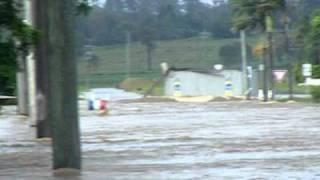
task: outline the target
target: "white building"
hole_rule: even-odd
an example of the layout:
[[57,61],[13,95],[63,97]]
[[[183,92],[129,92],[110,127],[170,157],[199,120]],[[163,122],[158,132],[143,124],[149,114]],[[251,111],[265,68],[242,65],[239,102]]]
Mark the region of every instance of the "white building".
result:
[[227,94],[234,96],[241,96],[243,93],[242,81],[241,79],[242,75],[242,71],[232,70],[225,70],[219,73],[215,72],[211,72],[190,70],[171,70],[168,75],[165,81],[165,95],[170,96],[223,96]]

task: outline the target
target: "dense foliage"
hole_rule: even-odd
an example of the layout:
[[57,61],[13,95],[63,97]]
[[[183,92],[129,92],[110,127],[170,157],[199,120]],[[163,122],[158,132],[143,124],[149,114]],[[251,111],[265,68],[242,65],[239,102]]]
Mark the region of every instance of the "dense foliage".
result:
[[278,10],[282,9],[285,5],[285,0],[249,0],[245,1],[241,0],[231,0],[231,4],[233,8],[234,17],[233,21],[234,27],[236,30],[245,29],[258,29],[264,31],[266,30],[266,19],[268,16],[273,18],[277,11]]
[[32,44],[34,44],[38,36],[38,32],[33,29],[29,26],[25,24],[22,18],[22,4],[18,3],[18,1],[12,0],[4,0],[0,2],[0,86],[0,94],[12,94],[15,87],[15,72],[17,69],[17,62],[16,60],[18,56],[24,57]]
[[[36,44],[39,38],[41,38],[41,33],[25,23],[24,18],[24,1],[8,0],[1,0],[0,3],[0,94],[12,94],[16,88],[15,83],[15,73],[20,70],[20,66],[17,61],[17,58],[22,58],[23,62],[24,61],[31,47]],[[88,0],[80,0],[77,7],[77,13],[88,14],[91,8],[88,5]]]
[[185,38],[196,36],[205,31],[211,33],[213,37],[220,38],[229,38],[237,35],[231,32],[231,12],[227,4],[223,4],[219,6],[211,6],[204,4],[198,0],[185,0],[181,1],[177,0],[125,0],[121,1],[117,0],[107,0],[103,7],[95,6],[92,8],[92,12],[88,17],[79,19],[77,30],[85,40],[85,43],[95,45],[106,45],[122,43],[126,42],[126,32],[130,31],[133,41],[141,41],[144,45],[152,44],[151,41],[158,40],[163,40]]
[[231,12],[227,3],[222,2],[217,6],[213,6],[203,3],[199,0],[146,0],[107,0],[103,7],[99,6],[92,7],[92,13],[87,17],[79,19],[77,27],[78,37],[82,38],[79,43],[99,46],[110,45],[125,43],[129,32],[132,41],[138,41],[145,46],[146,62],[148,70],[152,70],[152,57],[154,49],[157,47],[155,41],[160,40],[170,40],[186,38],[197,36],[210,33],[215,38],[229,38],[237,36],[231,30]]
[[[225,45],[220,48],[219,53],[221,64],[228,68],[241,70],[242,67],[241,62],[240,60],[239,62],[239,57],[241,57],[241,51],[239,47],[241,46],[239,41],[234,43]],[[248,59],[252,59],[252,51],[250,46],[248,44],[247,47],[247,51]]]

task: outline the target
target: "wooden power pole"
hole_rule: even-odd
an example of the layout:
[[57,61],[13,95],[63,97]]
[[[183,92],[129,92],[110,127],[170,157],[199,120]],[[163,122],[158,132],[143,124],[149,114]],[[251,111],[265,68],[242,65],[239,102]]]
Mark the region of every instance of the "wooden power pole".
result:
[[80,169],[81,165],[80,135],[79,131],[77,94],[76,83],[76,67],[74,41],[74,19],[76,7],[75,0],[47,0],[48,14],[48,58],[48,85],[49,89],[48,96],[48,118],[50,119],[52,126],[53,163],[53,169],[67,168]]
[[36,60],[36,99],[37,103],[36,120],[37,134],[37,138],[51,137],[51,124],[50,120],[48,116],[48,107],[49,85],[48,73],[49,71],[48,62],[49,58],[48,47],[49,40],[48,23],[48,0],[34,0],[34,19],[36,28],[41,31],[41,37],[36,48],[35,56]]
[[273,21],[271,17],[272,16],[267,16],[266,19],[266,30],[267,34],[268,48],[268,55],[269,55],[268,59],[268,63],[269,67],[267,66],[269,76],[270,84],[270,88],[272,93],[271,98],[273,101],[275,98],[275,79],[273,74],[274,62],[273,42]]

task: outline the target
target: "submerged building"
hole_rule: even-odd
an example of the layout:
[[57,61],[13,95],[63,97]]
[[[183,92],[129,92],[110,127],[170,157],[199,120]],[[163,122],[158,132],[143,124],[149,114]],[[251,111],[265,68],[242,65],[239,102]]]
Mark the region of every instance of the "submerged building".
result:
[[242,84],[242,72],[237,70],[224,70],[219,72],[209,71],[194,70],[188,69],[181,70],[171,70],[168,75],[165,81],[165,95],[170,96],[242,96],[245,91]]

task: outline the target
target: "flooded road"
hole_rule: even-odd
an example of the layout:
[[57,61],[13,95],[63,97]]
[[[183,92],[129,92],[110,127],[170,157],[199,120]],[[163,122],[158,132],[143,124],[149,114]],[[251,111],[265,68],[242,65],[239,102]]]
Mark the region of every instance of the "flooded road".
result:
[[[313,105],[289,104],[266,104],[255,102],[221,102],[199,103],[158,102],[148,103],[130,103],[112,102],[111,107],[111,115],[101,118],[94,113],[85,111],[85,104],[81,109],[81,122],[83,161],[83,171],[81,175],[71,179],[214,179],[320,179],[320,107]],[[34,140],[32,131],[29,127],[29,123],[22,117],[12,115],[12,108],[5,108],[0,120],[0,179],[62,179],[66,177],[56,177],[52,175],[51,166],[51,150],[48,140]]]

